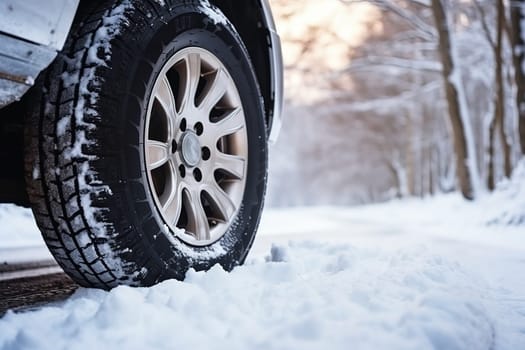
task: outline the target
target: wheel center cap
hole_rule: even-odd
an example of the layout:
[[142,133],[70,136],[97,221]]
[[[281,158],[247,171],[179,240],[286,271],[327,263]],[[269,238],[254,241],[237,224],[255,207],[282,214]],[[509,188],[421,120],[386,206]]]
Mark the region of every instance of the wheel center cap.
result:
[[201,158],[202,151],[201,150],[201,146],[198,138],[196,134],[192,132],[186,132],[182,137],[181,148],[181,152],[183,161],[185,162],[187,166],[191,167],[195,167],[199,162]]

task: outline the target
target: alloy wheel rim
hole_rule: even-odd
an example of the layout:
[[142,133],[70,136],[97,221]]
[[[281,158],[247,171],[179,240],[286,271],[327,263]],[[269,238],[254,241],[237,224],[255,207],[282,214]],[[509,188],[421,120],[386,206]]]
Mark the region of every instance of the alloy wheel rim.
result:
[[200,246],[208,245],[220,239],[234,222],[242,202],[246,181],[248,157],[248,146],[245,116],[238,90],[226,67],[214,54],[202,48],[188,47],[176,53],[165,63],[156,80],[149,101],[145,126],[144,143],[145,165],[149,188],[160,216],[173,234],[188,244]]

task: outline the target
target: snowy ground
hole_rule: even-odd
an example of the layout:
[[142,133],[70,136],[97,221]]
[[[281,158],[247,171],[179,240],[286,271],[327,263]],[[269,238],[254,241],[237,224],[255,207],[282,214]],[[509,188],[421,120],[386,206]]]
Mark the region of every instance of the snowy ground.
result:
[[[65,302],[22,313],[8,312],[0,321],[0,349],[85,349],[108,348],[141,349],[416,349],[525,349],[525,227],[486,224],[493,219],[495,208],[500,209],[508,202],[501,195],[484,198],[476,204],[463,202],[456,194],[423,201],[410,200],[353,208],[309,208],[266,211],[259,236],[247,264],[228,274],[217,267],[206,273],[189,272],[185,282],[167,281],[152,288],[136,289],[120,287],[110,292],[82,289]],[[33,228],[26,229],[27,217],[11,207],[11,213],[0,217],[26,236],[13,241],[12,245],[33,244],[39,239]],[[0,229],[0,245],[9,246],[9,224]]]

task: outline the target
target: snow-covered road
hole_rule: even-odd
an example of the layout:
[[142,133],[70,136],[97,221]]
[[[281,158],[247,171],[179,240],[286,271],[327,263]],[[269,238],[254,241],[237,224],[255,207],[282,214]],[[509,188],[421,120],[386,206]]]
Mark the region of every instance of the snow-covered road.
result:
[[168,281],[151,288],[136,289],[120,287],[110,292],[82,289],[65,302],[22,313],[7,313],[0,321],[0,349],[85,349],[108,348],[137,349],[474,349],[525,349],[525,280],[522,276],[525,269],[525,231],[524,227],[486,226],[495,205],[490,198],[475,204],[465,203],[455,194],[424,201],[410,200],[353,208],[319,208],[268,210],[265,214],[257,241],[246,265],[238,268],[229,274],[217,267],[206,273],[189,272],[184,282]]

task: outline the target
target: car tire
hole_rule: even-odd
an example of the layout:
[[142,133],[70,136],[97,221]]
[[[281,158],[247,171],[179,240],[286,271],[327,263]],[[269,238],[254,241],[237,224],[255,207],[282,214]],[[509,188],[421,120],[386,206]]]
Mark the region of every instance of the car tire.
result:
[[64,50],[38,81],[32,93],[32,110],[26,122],[26,141],[25,162],[28,193],[35,217],[46,243],[59,265],[81,286],[109,289],[118,285],[149,286],[169,278],[183,279],[188,269],[205,270],[218,263],[227,271],[244,262],[255,236],[264,201],[267,170],[267,136],[262,98],[248,54],[239,35],[225,16],[206,1],[124,1],[82,2]]

